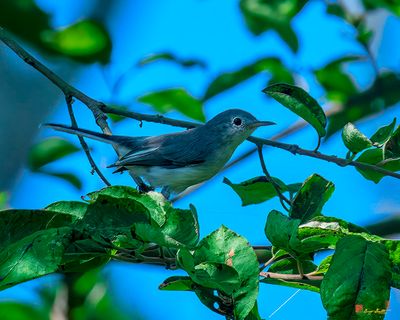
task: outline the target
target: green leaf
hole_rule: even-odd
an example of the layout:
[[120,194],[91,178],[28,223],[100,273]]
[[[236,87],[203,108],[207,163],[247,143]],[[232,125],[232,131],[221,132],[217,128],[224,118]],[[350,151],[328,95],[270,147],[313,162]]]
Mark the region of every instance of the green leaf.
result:
[[32,147],[28,156],[28,167],[33,171],[37,171],[45,165],[69,155],[77,152],[80,149],[71,143],[64,139],[58,138],[48,138],[36,144]]
[[269,213],[266,224],[265,229],[265,234],[272,244],[274,246],[281,248],[290,253],[295,253],[291,245],[291,241],[297,242],[297,230],[300,224],[300,219],[291,219],[280,212],[275,210],[274,210]]
[[195,59],[182,59],[171,53],[157,53],[155,54],[151,54],[139,61],[138,65],[141,66],[155,62],[161,61],[163,60],[173,62],[183,67],[197,67],[206,68],[206,66],[205,62]]
[[362,1],[367,10],[371,10],[385,8],[390,11],[394,14],[398,16],[400,16],[400,5],[397,1],[385,0],[364,0]]
[[104,64],[108,63],[111,55],[111,40],[103,25],[96,21],[86,19],[61,29],[55,30],[45,30],[41,32],[40,37],[44,44],[50,49],[69,57],[86,62],[90,62],[99,61]]
[[232,88],[258,74],[262,72],[268,72],[271,74],[271,78],[270,82],[284,82],[292,84],[294,81],[292,74],[283,64],[280,59],[272,57],[273,58],[264,58],[243,67],[236,71],[221,74],[211,81],[204,95],[203,100],[207,100],[223,92]]
[[[238,184],[235,184],[225,177],[223,183],[228,185],[238,194],[242,201],[242,206],[246,206],[252,204],[258,204],[264,202],[273,198],[278,195],[272,183],[264,176],[260,176],[245,181]],[[276,178],[273,178],[276,183],[280,186],[282,193],[288,190],[287,186],[280,180]]]
[[371,136],[370,140],[375,144],[382,145],[390,139],[392,135],[396,122],[396,118],[394,118],[394,120],[388,125],[380,128]]
[[325,130],[326,124],[326,117],[323,110],[316,100],[309,95],[306,91],[299,87],[285,84],[275,84],[264,89],[263,92],[267,94],[286,107],[298,115],[313,126],[321,137],[325,136],[326,132]]
[[362,58],[358,56],[347,56],[335,60],[331,62],[324,67],[318,70],[315,70],[314,73],[318,81],[323,87],[326,92],[328,100],[336,101],[340,103],[345,103],[349,97],[357,93],[357,90],[355,85],[349,74],[343,72],[343,65],[351,62],[356,61]]
[[5,192],[0,192],[0,210],[2,210],[6,208],[7,208],[8,205],[9,195],[8,193],[4,191]]
[[321,300],[329,316],[333,319],[365,319],[371,311],[373,315],[373,319],[383,319],[389,302],[391,273],[389,257],[388,253],[384,245],[377,243],[367,241],[361,237],[357,236],[349,236],[340,240],[337,244],[336,250],[333,256],[329,270],[325,275],[321,285]]
[[361,132],[351,123],[347,123],[343,129],[342,134],[342,139],[345,145],[348,149],[354,153],[357,153],[372,146],[372,142]]
[[197,283],[205,287],[219,290],[229,295],[233,294],[233,292],[239,289],[241,285],[241,281],[238,273],[234,268],[224,263],[219,263],[203,262],[195,266],[193,271],[191,275],[192,279]]
[[[199,265],[203,263],[212,263],[223,264],[234,269],[239,276],[240,284],[238,288],[232,292],[232,297],[235,302],[234,307],[234,314],[239,319],[244,319],[252,310],[256,301],[258,293],[258,282],[259,266],[256,254],[246,239],[240,236],[227,228],[223,226],[203,239],[201,241],[196,249],[193,253],[193,261],[194,269]],[[186,264],[190,266],[190,259],[186,257]],[[194,270],[186,269],[189,274],[193,274]]]
[[259,281],[263,283],[264,283],[277,285],[289,287],[298,289],[307,290],[318,293],[320,290],[320,285],[321,281],[311,280],[306,279],[300,280],[289,280],[270,278],[264,278]]
[[398,126],[394,133],[391,136],[389,140],[385,143],[384,148],[384,157],[387,158],[400,158],[400,126]]
[[49,319],[48,315],[45,311],[31,305],[27,304],[23,304],[9,301],[9,302],[4,301],[0,303],[0,318],[3,320],[45,320]]
[[383,243],[388,251],[391,263],[392,269],[392,277],[391,286],[400,289],[400,241],[396,240],[384,240]]
[[332,261],[333,255],[329,255],[321,261],[316,271],[316,274],[324,274],[328,271]]
[[62,259],[64,253],[64,249],[69,240],[72,229],[67,226],[62,228],[56,228],[39,231],[9,245],[5,249],[0,252],[0,290],[4,289],[22,282],[36,278],[57,271]]
[[[356,160],[356,161],[369,164],[376,165],[390,171],[395,172],[400,171],[400,158],[392,159],[388,159],[384,160],[384,155],[382,149],[370,149],[372,150],[367,150],[362,153]],[[372,181],[376,183],[380,182],[380,181],[385,175],[381,173],[372,170],[356,168],[358,172],[359,172],[367,179]]]
[[75,174],[69,173],[53,172],[45,170],[40,170],[38,172],[51,176],[61,179],[67,182],[77,189],[80,190],[82,189],[82,183],[80,179]]
[[161,290],[172,291],[192,291],[195,284],[194,283],[190,278],[191,277],[183,276],[173,276],[168,278],[159,286],[160,291]]
[[[297,262],[294,258],[289,257],[278,261],[274,263],[269,267],[268,272],[271,272],[285,274],[297,274],[299,273],[298,269]],[[314,271],[318,268],[317,267],[312,261],[308,260],[300,260],[300,262],[303,268],[303,272],[306,274]]]
[[397,74],[389,72],[380,74],[376,79],[371,87],[350,97],[340,110],[331,116],[330,119],[327,131],[327,137],[331,136],[334,133],[343,128],[344,125],[349,122],[355,122],[370,115],[378,113],[394,105],[400,101],[400,91],[396,89],[400,86],[400,80]]
[[299,1],[289,0],[275,0],[271,1],[257,0],[240,0],[240,8],[244,17],[247,26],[252,33],[256,35],[259,35],[264,32],[270,30],[275,30],[295,53],[298,49],[298,41],[296,35],[291,27],[291,21],[307,2],[304,0]]
[[250,313],[246,316],[245,320],[262,320],[260,314],[259,316],[258,306],[257,302],[256,302],[253,308]]
[[138,98],[138,101],[147,104],[151,105],[156,111],[163,114],[173,110],[176,110],[190,118],[204,122],[205,120],[205,116],[203,112],[203,107],[202,102],[190,95],[186,90],[179,88],[172,89],[168,89],[156,92],[149,93]]
[[316,174],[314,174],[305,181],[295,197],[292,202],[292,205],[289,212],[289,217],[296,219],[301,219],[302,224],[303,223],[310,220],[316,216],[321,214],[321,210],[324,205],[329,199],[334,191],[335,188],[333,183]]

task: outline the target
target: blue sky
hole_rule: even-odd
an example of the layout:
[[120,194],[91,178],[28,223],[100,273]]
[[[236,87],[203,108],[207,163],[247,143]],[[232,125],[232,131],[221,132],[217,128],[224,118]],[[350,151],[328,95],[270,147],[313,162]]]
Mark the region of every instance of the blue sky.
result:
[[[113,39],[113,52],[111,64],[104,68],[98,65],[81,68],[72,82],[87,94],[103,101],[127,105],[137,112],[152,113],[150,108],[135,101],[136,97],[150,91],[174,87],[184,87],[195,96],[201,96],[210,80],[221,72],[234,70],[261,57],[277,56],[297,74],[296,78],[323,104],[322,91],[313,78],[312,71],[343,55],[364,54],[363,50],[354,40],[354,31],[337,17],[326,15],[322,1],[311,1],[293,21],[293,27],[299,37],[300,49],[295,55],[274,32],[268,32],[259,37],[253,37],[245,27],[236,1],[220,1],[216,0],[134,1],[119,0],[114,4],[106,22]],[[315,171],[336,184],[336,190],[324,209],[324,213],[362,225],[379,220],[400,209],[400,187],[397,181],[386,177],[377,185],[362,178],[354,168],[343,168],[317,160],[293,155],[284,151],[266,147],[265,156],[270,173],[288,183],[301,182]],[[239,199],[228,186],[222,183],[223,175],[235,183],[262,174],[257,156],[252,156],[233,168],[216,177],[199,190],[178,202],[176,206],[186,208],[191,202],[198,210],[202,237],[224,224],[244,236],[253,244],[268,244],[263,231],[267,213],[273,209],[281,209],[277,199],[255,206],[241,207]],[[157,286],[168,276],[182,274],[157,267],[111,263],[106,269],[113,291],[120,302],[128,309],[136,309],[149,319],[222,319],[201,305],[193,293],[158,292]],[[61,181],[24,171],[12,194],[11,205],[16,208],[40,208],[58,200],[78,200],[80,196],[103,186],[97,176],[91,176],[86,158],[81,153],[51,165],[78,173],[84,180],[83,191],[78,191]],[[248,110],[260,119],[275,121],[278,126],[256,130],[255,135],[268,137],[299,120],[296,116],[263,95],[260,90],[265,87],[268,77],[264,73],[206,103],[204,109],[207,119],[226,109],[234,107]],[[302,291],[274,315],[271,319],[323,319],[325,314],[318,294]],[[71,23],[91,12],[94,1],[86,1],[84,6],[77,2],[40,0],[39,4],[47,11],[52,13],[55,27]],[[400,46],[394,46],[392,40],[400,37],[400,20],[389,16],[379,49],[379,66],[399,69]],[[186,70],[169,63],[159,63],[138,69],[131,67],[146,54],[166,51],[172,52],[183,58],[196,58],[207,61],[207,70],[197,68]],[[259,300],[260,313],[265,319],[294,293],[294,289],[261,284]],[[36,301],[35,291],[38,286],[54,282],[58,276],[50,276],[0,292],[0,299]],[[115,126],[114,132],[129,135],[154,135],[178,130],[165,126],[145,123],[141,129],[135,121],[126,121]],[[400,112],[398,106],[368,121],[359,122],[359,128],[369,136],[375,128],[388,123]],[[368,62],[359,62],[350,67],[360,88],[371,84],[373,70]],[[316,143],[316,134],[310,127],[283,140],[312,149]],[[93,142],[94,155],[103,168],[116,159],[110,147]],[[344,156],[346,152],[338,134],[321,146],[321,152]],[[48,120],[52,122],[68,123],[66,109],[60,94],[60,103]],[[88,111],[77,107],[79,123],[83,127],[97,130]],[[394,314],[399,313],[400,292],[392,293],[392,307],[386,319],[394,319]],[[114,82],[128,70],[117,95],[111,96],[109,84]],[[105,169],[107,175],[114,184],[134,184],[127,176],[113,176]],[[54,134],[48,130],[39,130],[37,140]],[[252,147],[251,143],[245,143],[236,151],[235,156]],[[178,114],[169,113],[171,117],[184,118]],[[76,143],[75,137],[64,136]]]

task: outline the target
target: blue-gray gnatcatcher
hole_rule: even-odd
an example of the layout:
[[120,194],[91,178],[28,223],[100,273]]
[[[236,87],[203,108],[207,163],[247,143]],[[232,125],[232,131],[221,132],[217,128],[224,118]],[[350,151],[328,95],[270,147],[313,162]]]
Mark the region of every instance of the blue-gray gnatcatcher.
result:
[[168,198],[171,193],[179,193],[191,186],[209,179],[218,173],[230,158],[237,147],[254,132],[257,127],[275,124],[269,121],[259,121],[252,115],[245,111],[237,109],[230,109],[219,114],[201,126],[181,132],[156,136],[133,137],[102,134],[83,129],[79,129],[57,124],[43,124],[56,130],[90,138],[114,145],[122,155],[120,159],[111,166],[117,168],[116,172],[128,170],[135,176],[144,178],[153,188],[162,187],[162,193]]

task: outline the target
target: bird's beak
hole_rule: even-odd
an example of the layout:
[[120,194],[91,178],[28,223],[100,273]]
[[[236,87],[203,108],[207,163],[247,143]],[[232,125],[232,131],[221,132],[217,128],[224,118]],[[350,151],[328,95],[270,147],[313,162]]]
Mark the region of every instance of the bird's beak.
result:
[[275,122],[267,121],[256,121],[250,125],[254,128],[259,128],[257,127],[265,126],[276,125],[276,123]]

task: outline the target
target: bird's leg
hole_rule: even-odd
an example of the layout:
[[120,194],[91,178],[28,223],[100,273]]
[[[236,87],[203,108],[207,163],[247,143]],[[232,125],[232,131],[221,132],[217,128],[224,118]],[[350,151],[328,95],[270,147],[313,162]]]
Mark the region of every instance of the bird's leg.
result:
[[168,188],[167,187],[163,187],[161,191],[162,194],[165,198],[166,199],[168,200],[170,196],[170,192]]
[[140,193],[146,193],[150,191],[153,191],[154,189],[146,184],[139,176],[133,175],[132,176],[133,178],[138,187]]

